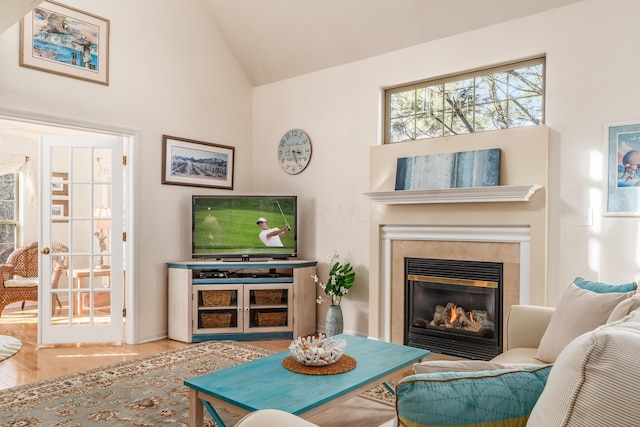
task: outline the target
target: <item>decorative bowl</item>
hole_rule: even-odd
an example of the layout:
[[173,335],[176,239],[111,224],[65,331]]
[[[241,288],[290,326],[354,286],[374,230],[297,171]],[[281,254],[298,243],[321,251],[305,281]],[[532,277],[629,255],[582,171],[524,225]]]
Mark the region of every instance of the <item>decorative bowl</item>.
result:
[[346,346],[346,340],[330,338],[326,338],[322,333],[317,338],[313,336],[306,337],[299,337],[292,342],[289,347],[290,352],[297,362],[309,366],[326,366],[335,363],[342,355]]

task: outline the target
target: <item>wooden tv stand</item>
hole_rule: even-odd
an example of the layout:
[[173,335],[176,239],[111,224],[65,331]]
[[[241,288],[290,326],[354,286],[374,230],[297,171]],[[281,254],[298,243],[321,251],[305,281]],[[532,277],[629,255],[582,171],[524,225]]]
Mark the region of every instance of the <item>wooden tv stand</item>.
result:
[[219,339],[246,340],[269,339],[287,339],[310,335],[316,332],[316,285],[312,277],[316,272],[317,261],[289,260],[227,262],[223,261],[193,260],[168,263],[168,308],[169,316],[168,335],[170,339],[186,342],[198,342]]

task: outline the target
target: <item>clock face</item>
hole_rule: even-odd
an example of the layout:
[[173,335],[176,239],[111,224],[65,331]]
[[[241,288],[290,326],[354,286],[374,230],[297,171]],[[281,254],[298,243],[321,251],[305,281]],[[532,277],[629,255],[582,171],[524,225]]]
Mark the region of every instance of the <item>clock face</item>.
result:
[[303,171],[310,162],[311,154],[311,143],[307,134],[302,129],[291,129],[284,134],[281,139],[278,146],[278,158],[281,168],[286,172],[290,174],[297,174]]

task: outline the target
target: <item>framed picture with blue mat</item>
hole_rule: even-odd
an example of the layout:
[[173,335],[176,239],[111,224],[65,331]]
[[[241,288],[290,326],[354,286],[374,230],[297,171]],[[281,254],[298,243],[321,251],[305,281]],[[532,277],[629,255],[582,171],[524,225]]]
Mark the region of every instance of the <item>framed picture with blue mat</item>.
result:
[[24,67],[105,85],[109,83],[108,65],[109,41],[109,20],[53,1],[44,1],[21,19],[19,65]]

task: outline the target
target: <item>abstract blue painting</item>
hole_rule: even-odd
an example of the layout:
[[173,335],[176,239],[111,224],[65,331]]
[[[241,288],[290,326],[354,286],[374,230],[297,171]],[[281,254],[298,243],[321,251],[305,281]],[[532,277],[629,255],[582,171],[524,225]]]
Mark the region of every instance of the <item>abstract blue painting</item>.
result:
[[397,163],[395,190],[408,190],[495,186],[499,185],[500,158],[501,150],[497,149],[482,150],[398,158]]

